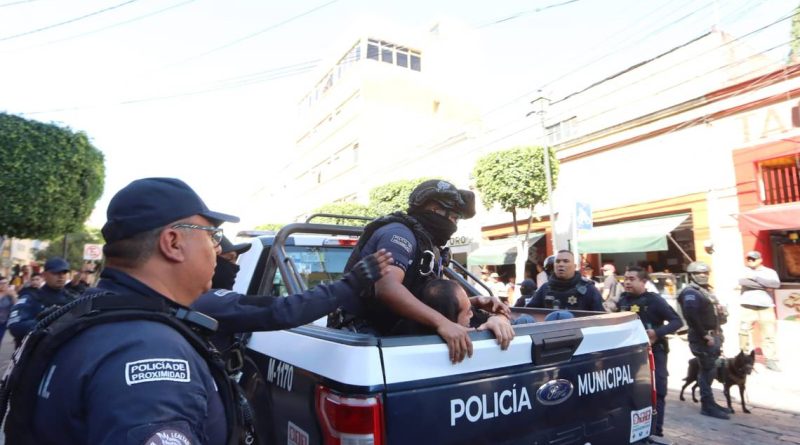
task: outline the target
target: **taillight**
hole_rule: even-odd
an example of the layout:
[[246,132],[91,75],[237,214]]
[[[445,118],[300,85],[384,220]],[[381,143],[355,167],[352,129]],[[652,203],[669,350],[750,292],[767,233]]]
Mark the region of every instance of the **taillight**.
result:
[[653,411],[655,416],[657,404],[656,380],[655,373],[655,365],[654,356],[652,351],[652,347],[648,344],[648,353],[649,365],[651,377],[651,395]]
[[316,411],[322,427],[322,436],[326,445],[383,445],[383,415],[382,402],[380,396],[346,396],[335,392],[321,385],[317,385],[316,392]]

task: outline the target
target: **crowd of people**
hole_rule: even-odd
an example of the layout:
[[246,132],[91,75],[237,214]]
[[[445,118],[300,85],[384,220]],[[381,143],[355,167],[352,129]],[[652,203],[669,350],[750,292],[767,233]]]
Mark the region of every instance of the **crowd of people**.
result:
[[[536,323],[533,316],[515,314],[501,299],[515,293],[517,307],[553,309],[544,320],[571,318],[574,311],[628,311],[636,313],[644,326],[654,353],[657,403],[653,435],[663,435],[668,345],[666,337],[685,323],[673,308],[652,288],[646,268],[628,266],[621,283],[612,264],[602,265],[603,284],[593,281],[593,271],[581,266],[570,250],[560,250],[537,266],[537,274],[512,288],[501,282],[495,272],[484,277],[495,296],[468,296],[461,286],[443,276],[447,255],[446,243],[456,231],[458,222],[475,215],[474,194],[443,180],[426,180],[410,193],[408,209],[378,218],[366,226],[347,263],[342,280],[287,297],[251,296],[231,291],[238,269],[237,258],[248,251],[250,244],[234,244],[224,236],[220,224],[239,221],[235,216],[212,211],[188,185],[173,178],[146,178],[132,182],[111,198],[103,231],[106,265],[96,286],[92,286],[93,271],[85,267],[69,280],[70,265],[62,258],[49,258],[44,265],[41,285],[35,284],[34,274],[18,286],[0,276],[0,326],[11,331],[18,349],[31,330],[48,328],[41,320],[62,320],[70,314],[78,321],[87,314],[111,313],[124,307],[130,316],[88,326],[58,346],[47,359],[46,385],[38,388],[32,418],[20,419],[12,402],[8,434],[38,443],[164,443],[166,437],[177,443],[227,443],[252,440],[253,429],[244,421],[247,408],[231,379],[247,332],[292,328],[331,314],[328,326],[378,335],[437,334],[447,343],[450,361],[457,364],[473,354],[470,330],[490,330],[504,351],[514,339],[514,324]],[[701,414],[727,419],[727,412],[714,401],[710,388],[712,368],[721,348],[722,311],[708,284],[709,267],[696,261],[686,268],[691,282],[677,297],[689,330],[689,347],[700,362]],[[741,318],[740,339],[741,349],[749,349],[752,324],[759,322],[766,334],[764,349],[772,370],[777,369],[768,290],[775,287],[775,275],[762,265],[758,251],[747,254],[748,271],[742,279],[742,306],[749,312]],[[174,370],[175,378],[151,377],[164,368]],[[71,302],[89,300],[92,309]]]

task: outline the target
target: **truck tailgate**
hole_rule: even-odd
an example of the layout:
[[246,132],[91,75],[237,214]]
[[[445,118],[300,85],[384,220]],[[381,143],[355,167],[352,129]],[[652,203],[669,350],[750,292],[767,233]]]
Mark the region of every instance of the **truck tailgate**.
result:
[[638,318],[621,314],[615,317],[604,316],[535,324],[517,329],[517,335],[508,351],[500,351],[493,339],[474,340],[474,357],[454,366],[448,362],[445,348],[440,344],[406,344],[384,340],[381,347],[386,377],[385,416],[385,433],[388,444],[432,443],[443,444],[575,444],[630,443],[649,436],[652,411],[652,387],[646,335]]

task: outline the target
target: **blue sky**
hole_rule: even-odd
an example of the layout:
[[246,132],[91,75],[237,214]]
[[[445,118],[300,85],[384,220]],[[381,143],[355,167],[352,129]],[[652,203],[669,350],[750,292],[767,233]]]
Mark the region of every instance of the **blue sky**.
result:
[[[267,204],[251,202],[256,191],[272,186],[270,171],[277,171],[291,158],[297,102],[322,73],[314,65],[347,49],[335,44],[357,36],[356,22],[383,21],[421,32],[442,18],[455,21],[472,29],[476,70],[474,99],[488,119],[498,122],[523,118],[539,87],[555,98],[707,32],[715,23],[734,36],[743,36],[790,14],[799,3],[795,0],[617,0],[453,1],[301,0],[297,1],[233,0],[0,0],[0,110],[47,122],[53,122],[86,132],[106,157],[106,190],[89,224],[101,226],[108,198],[133,179],[148,176],[174,176],[188,181],[214,209],[244,216],[244,227],[264,222],[248,219],[250,207]],[[789,41],[789,19],[742,38],[760,52]],[[776,58],[786,57],[786,46],[768,52]]]

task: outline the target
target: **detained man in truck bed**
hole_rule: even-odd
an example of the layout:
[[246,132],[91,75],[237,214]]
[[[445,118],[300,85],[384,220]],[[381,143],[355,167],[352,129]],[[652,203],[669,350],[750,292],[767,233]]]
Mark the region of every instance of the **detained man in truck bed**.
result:
[[[365,314],[357,317],[345,313],[343,317],[329,324],[333,327],[346,327],[362,332],[368,332],[383,336],[391,334],[392,330],[399,321],[405,318],[435,329],[436,333],[447,343],[451,361],[456,364],[472,354],[472,345],[468,328],[452,321],[420,300],[422,290],[428,281],[441,277],[444,265],[442,257],[443,247],[456,231],[458,221],[475,215],[475,197],[471,191],[458,189],[452,184],[446,181],[434,179],[423,182],[413,190],[409,197],[408,212],[396,212],[377,219],[367,225],[345,268],[346,271],[359,260],[381,249],[385,249],[393,254],[394,263],[389,267],[388,274],[375,283],[375,287],[364,294]],[[506,349],[515,334],[504,314],[509,312],[508,307],[497,299],[489,297],[471,297],[471,304],[496,314],[505,319],[505,323],[494,323],[491,329],[502,348]]]

